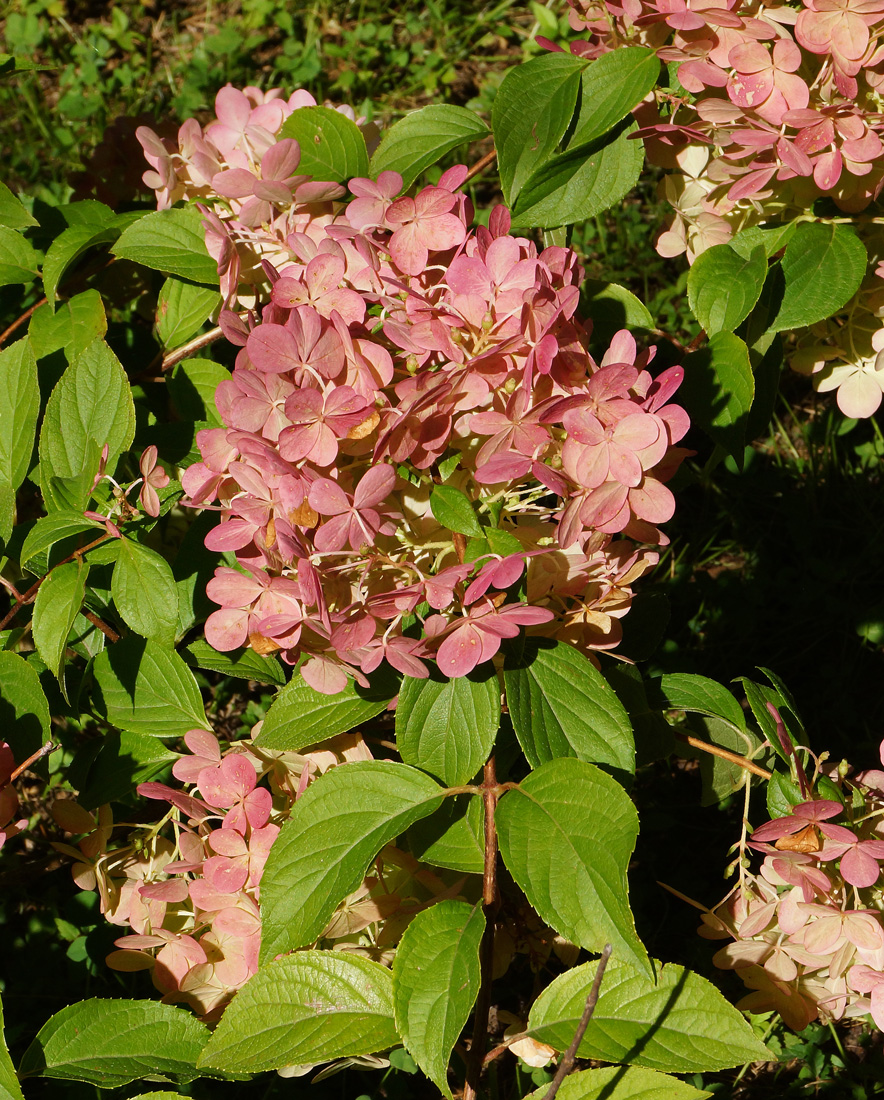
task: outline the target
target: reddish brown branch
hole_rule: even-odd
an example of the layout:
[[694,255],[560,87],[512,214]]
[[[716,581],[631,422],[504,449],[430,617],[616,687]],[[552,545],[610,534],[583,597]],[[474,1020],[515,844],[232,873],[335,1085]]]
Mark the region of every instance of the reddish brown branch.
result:
[[32,754],[13,771],[4,787],[16,780],[24,771],[34,763],[43,757],[55,751],[59,746],[54,743],[49,741],[38,750]]
[[48,573],[41,577],[15,602],[10,610],[0,622],[0,631],[6,628],[22,607],[30,603],[35,599],[40,587],[54,569],[61,565],[78,559],[85,553],[106,541],[112,536],[106,534],[83,547],[79,548],[56,565]]
[[735,764],[764,779],[769,780],[771,776],[771,772],[756,764],[744,757],[725,749],[688,735],[676,732],[674,735],[676,739],[695,748]]
[[612,951],[611,944],[606,944],[602,952],[590,992],[586,1000],[584,1010],[572,1041],[564,1055],[557,1071],[543,1100],[554,1100],[557,1093],[564,1079],[573,1069],[579,1047],[582,1041],[595,1009],[598,999],[603,975]]
[[472,179],[493,163],[497,155],[496,149],[492,149],[489,153],[484,156],[470,168],[465,178],[464,183]]
[[0,335],[0,346],[23,324],[43,305],[47,303],[48,299],[44,297],[34,305],[27,310],[8,326]]

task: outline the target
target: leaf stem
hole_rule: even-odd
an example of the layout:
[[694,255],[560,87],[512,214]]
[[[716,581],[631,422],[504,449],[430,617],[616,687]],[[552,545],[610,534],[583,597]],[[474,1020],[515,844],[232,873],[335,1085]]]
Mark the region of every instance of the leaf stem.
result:
[[699,739],[676,731],[674,737],[678,740],[700,750],[716,756],[735,764],[756,775],[767,780],[771,778],[771,772],[763,768],[744,757],[715,745],[710,744]]
[[484,835],[483,905],[486,924],[479,952],[480,966],[480,987],[475,1008],[473,1032],[468,1056],[466,1081],[462,1100],[475,1100],[478,1093],[478,1083],[483,1069],[491,998],[497,894],[496,874],[497,852],[497,838],[495,822],[495,809],[500,790],[496,777],[495,759],[493,755],[484,766],[482,791],[485,814]]
[[606,944],[602,951],[597,967],[596,972],[590,992],[587,997],[583,1013],[571,1043],[568,1048],[543,1100],[553,1100],[566,1076],[572,1071],[580,1044],[588,1027],[596,1006],[605,969],[612,952],[612,944]]
[[464,180],[465,183],[472,179],[492,164],[497,155],[496,149],[492,148],[492,150],[475,163],[469,170]]
[[0,631],[6,628],[9,623],[14,619],[20,609],[34,600],[40,587],[54,569],[61,565],[74,561],[90,550],[105,542],[112,536],[105,534],[83,547],[77,549],[70,555],[58,563],[46,574],[38,579],[26,592],[17,599],[8,613],[0,621]]

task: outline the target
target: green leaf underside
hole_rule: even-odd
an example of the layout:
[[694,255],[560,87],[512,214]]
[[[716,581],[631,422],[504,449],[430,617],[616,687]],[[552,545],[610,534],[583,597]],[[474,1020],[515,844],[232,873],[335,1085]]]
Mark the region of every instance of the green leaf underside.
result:
[[636,809],[620,785],[592,764],[564,757],[542,765],[521,782],[519,787],[504,794],[498,805],[496,817],[500,848],[505,864],[541,918],[569,940],[591,950],[600,950],[608,941],[616,952],[644,970],[649,967],[645,950],[638,939],[629,905],[626,872],[639,830]]
[[121,234],[112,251],[117,257],[134,261],[147,267],[199,283],[217,286],[219,281],[216,261],[207,253],[201,213],[192,206],[151,212],[132,224]]
[[168,349],[177,348],[198,333],[222,300],[216,289],[198,285],[170,276],[160,290],[157,306],[157,332],[164,346]]
[[[634,1064],[667,1072],[695,1072],[714,1071],[757,1060],[768,1060],[770,1055],[738,1010],[707,980],[679,966],[655,964],[656,982],[616,957],[616,952],[606,970],[596,1008],[578,1052],[579,1057]],[[596,963],[591,962],[564,973],[543,991],[531,1009],[528,1023],[532,1036],[560,1050],[566,1050],[573,1037],[596,971]]]
[[134,437],[135,423],[134,404],[126,375],[118,359],[103,340],[97,339],[90,344],[67,369],[49,397],[40,436],[41,484],[45,487],[51,477],[70,478],[81,474],[93,450],[108,445],[107,473],[112,475],[118,456],[129,447]]
[[27,211],[21,202],[6,185],[0,182],[0,225],[15,230],[23,229],[39,224]]
[[403,177],[403,188],[408,189],[420,174],[458,146],[480,139],[488,135],[488,128],[478,115],[464,107],[441,104],[426,106],[407,115],[385,131],[379,146],[371,158],[371,175],[376,178],[382,171],[396,171]]
[[67,1007],[54,1015],[42,1029],[23,1057],[20,1072],[25,1076],[40,1075],[59,1079],[83,1081],[105,1089],[120,1086],[140,1078],[160,1074],[190,1079],[198,1075],[193,1067],[209,1036],[209,1030],[186,1010],[148,1000],[114,1000],[88,999]]
[[245,649],[229,653],[222,653],[215,650],[206,640],[200,639],[185,647],[182,654],[186,662],[200,668],[221,672],[223,674],[281,687],[286,683],[285,674],[278,660],[274,657],[261,655],[250,649]]
[[365,140],[360,130],[353,121],[334,109],[321,106],[301,108],[293,112],[283,126],[279,137],[295,139],[300,146],[301,154],[297,172],[321,181],[343,183],[354,177],[368,176],[369,161]]
[[95,658],[93,670],[96,685],[93,694],[96,711],[117,728],[158,737],[181,737],[192,728],[208,728],[200,692],[192,673],[179,655],[154,641],[131,636],[116,643]]
[[[557,1100],[701,1100],[714,1094],[700,1090],[676,1078],[643,1067],[610,1066],[596,1069],[583,1070],[572,1074],[564,1080],[557,1094]],[[526,1100],[543,1100],[548,1090],[547,1085],[527,1096]]]
[[38,591],[34,605],[33,620],[33,634],[36,647],[42,659],[57,678],[61,679],[68,635],[83,603],[86,581],[89,570],[88,562],[74,561],[57,567],[51,572]]
[[604,134],[618,123],[640,102],[655,85],[660,71],[660,63],[654,51],[645,47],[626,47],[612,51],[594,60],[583,72],[581,105],[575,129],[569,142],[569,146],[578,146],[594,140]]
[[605,765],[631,774],[635,767],[635,750],[631,724],[625,708],[597,669],[580,652],[563,642],[547,649],[529,640],[525,645],[524,655],[517,660],[508,657],[504,669],[504,679],[511,718],[519,741],[532,768],[557,758],[567,756]]
[[828,318],[842,307],[858,289],[865,274],[867,261],[866,248],[849,226],[815,222],[800,224],[786,247],[781,263],[784,286],[782,301],[770,328],[780,331],[806,326]]
[[199,1066],[231,1071],[258,1072],[292,1065],[309,1064],[384,1050],[399,1041],[393,1021],[392,977],[389,969],[373,961],[347,953],[327,951],[303,951],[274,961],[261,968],[234,997],[201,1057]]
[[479,949],[485,925],[481,902],[471,905],[464,901],[443,900],[415,917],[403,935],[393,962],[393,999],[396,1027],[407,1049],[424,1072],[450,1100],[451,1092],[447,1083],[447,1070],[451,1053],[463,1029],[478,994],[480,982]]
[[174,644],[178,615],[178,595],[171,567],[165,559],[156,552],[128,538],[122,538],[119,555],[112,574],[111,591],[117,609],[129,627],[138,634],[169,647]]
[[708,345],[684,358],[685,376],[679,391],[681,401],[687,409],[693,422],[701,427],[730,454],[741,462],[749,413],[754,396],[754,378],[746,345],[740,338],[730,332],[719,332],[710,338]]
[[[688,746],[679,746],[679,754],[687,756],[692,756],[698,759],[703,788],[701,805],[716,804],[745,786],[749,774],[739,764]],[[690,717],[688,725],[702,740],[721,747],[739,755],[752,758],[759,746],[759,740],[751,733],[735,730],[731,724],[714,716],[697,714]]]
[[29,469],[33,449],[40,403],[36,362],[32,347],[27,339],[21,339],[0,352],[0,476],[15,490],[21,485]]
[[23,1094],[12,1063],[5,1040],[3,1009],[2,1002],[0,1002],[0,1040],[0,1100],[23,1100]]
[[481,666],[468,675],[448,680],[437,675],[427,679],[403,678],[396,711],[396,743],[403,761],[427,772],[449,786],[457,786],[468,782],[479,770],[491,752],[500,721],[500,689],[495,669]]
[[263,748],[279,751],[295,751],[350,730],[384,711],[395,693],[395,688],[387,697],[386,692],[359,694],[353,682],[349,681],[346,688],[335,695],[326,695],[317,691],[305,682],[300,675],[296,675],[278,694],[269,708],[256,744]]
[[500,179],[506,203],[510,206],[515,202],[523,185],[533,172],[548,160],[560,142],[572,118],[580,85],[580,77],[587,63],[565,53],[550,53],[510,69],[503,79],[495,97],[492,113],[492,120]]
[[751,312],[761,293],[768,270],[766,253],[760,245],[752,251],[749,257],[742,257],[728,243],[710,247],[698,257],[689,271],[687,285],[690,306],[700,324],[709,336],[721,331],[732,332]]
[[271,850],[262,881],[262,961],[314,942],[326,926],[339,903],[360,884],[371,861],[385,845],[405,831],[413,822],[432,813],[441,803],[441,788],[427,775],[403,764],[372,761],[342,764],[316,779],[295,804]]
[[39,271],[39,255],[29,241],[13,229],[0,227],[0,287],[10,285],[28,283],[35,279]]
[[709,678],[692,674],[667,674],[660,679],[659,684],[663,704],[669,708],[705,714],[718,717],[745,731],[746,723],[742,708],[730,691],[724,686]]
[[630,191],[639,177],[644,157],[642,143],[628,139],[638,128],[636,123],[627,120],[597,140],[568,150],[551,158],[526,180],[513,210],[513,228],[552,228],[585,220],[615,205]]
[[119,229],[110,225],[114,220],[113,212],[107,209],[107,214],[96,222],[71,225],[55,238],[47,251],[43,268],[44,293],[50,304],[54,303],[58,286],[66,270],[83,254],[90,248],[114,241],[119,235]]

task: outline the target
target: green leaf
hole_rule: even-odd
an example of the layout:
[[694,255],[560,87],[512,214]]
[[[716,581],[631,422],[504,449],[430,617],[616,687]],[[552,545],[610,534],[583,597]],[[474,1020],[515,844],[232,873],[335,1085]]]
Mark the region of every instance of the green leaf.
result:
[[816,222],[799,225],[787,246],[781,262],[781,269],[784,286],[782,299],[770,328],[780,331],[806,326],[830,317],[843,307],[858,289],[866,271],[867,255],[865,247],[850,226]]
[[213,670],[226,675],[281,687],[286,684],[285,674],[276,657],[261,655],[250,649],[244,649],[230,653],[222,653],[216,650],[202,638],[185,647],[182,656],[187,663],[200,668]]
[[474,1005],[480,986],[479,949],[485,926],[481,902],[471,905],[463,901],[443,900],[416,916],[404,932],[393,961],[393,999],[396,1027],[407,1049],[424,1072],[450,1100],[452,1095],[447,1082],[447,1072],[450,1056]]
[[80,789],[77,801],[88,811],[101,805],[123,798],[132,792],[138,784],[153,779],[178,758],[179,754],[168,750],[157,738],[130,731],[110,731],[101,740],[101,746],[90,767],[85,785]]
[[520,744],[532,768],[560,757],[570,757],[601,764],[631,775],[635,768],[635,750],[631,724],[625,708],[599,671],[577,650],[562,641],[552,644],[528,640],[521,655],[508,654],[504,666],[504,682],[510,715]]
[[[92,533],[91,538],[95,539],[106,533],[104,527],[83,517],[82,512],[59,510],[37,520],[27,535],[22,545],[20,560],[23,568],[27,568],[30,562],[58,543],[88,531]],[[91,540],[82,539],[84,544]]]
[[16,505],[16,492],[5,476],[0,475],[0,546],[4,546],[11,538],[14,526]]
[[492,125],[497,153],[498,169],[505,201],[510,207],[516,201],[523,185],[533,172],[547,161],[556,149],[572,119],[580,86],[580,76],[587,63],[566,53],[549,53],[508,70],[495,96],[492,114]]
[[481,874],[484,869],[484,809],[481,797],[467,794],[446,798],[437,811],[417,822],[408,831],[408,842],[411,852],[419,861],[465,873]]
[[172,570],[167,561],[155,551],[128,538],[123,538],[112,576],[111,591],[115,605],[126,624],[137,633],[169,647],[174,645],[178,615],[178,597]]
[[15,490],[21,485],[29,469],[34,446],[40,401],[36,361],[28,339],[20,339],[0,353],[0,475]]
[[217,286],[219,281],[216,261],[207,253],[201,215],[193,206],[150,212],[124,230],[112,251],[117,257],[134,261],[147,267],[199,283]]
[[95,683],[93,698],[97,712],[117,728],[156,737],[181,737],[189,730],[196,727],[206,728],[206,718],[201,696],[193,675],[179,655],[154,641],[131,636],[116,643],[96,658],[93,667]]
[[766,786],[766,806],[768,814],[771,819],[786,816],[791,813],[794,806],[804,801],[800,788],[790,778],[778,771],[773,771]]
[[256,742],[260,747],[277,751],[298,751],[303,748],[352,729],[385,710],[391,699],[396,695],[398,682],[384,676],[375,678],[375,689],[359,689],[352,681],[348,681],[347,687],[335,695],[326,695],[315,690],[298,673],[277,695],[269,709]]
[[[596,1069],[583,1070],[572,1074],[564,1080],[557,1094],[557,1100],[701,1100],[714,1094],[703,1090],[699,1090],[677,1078],[648,1069],[637,1067],[609,1066]],[[548,1090],[546,1085],[530,1095],[525,1100],[542,1100]]]
[[97,338],[103,337],[107,330],[107,320],[102,299],[98,291],[90,289],[58,304],[55,313],[48,303],[40,307],[31,318],[28,333],[35,355],[39,359],[63,348],[70,363]]
[[660,706],[650,704],[642,675],[635,666],[619,662],[606,663],[603,674],[625,708],[633,728],[636,750],[636,766],[640,767],[648,763],[667,757],[674,751],[675,745],[672,729],[661,712]]
[[679,400],[689,412],[692,422],[704,429],[712,439],[740,463],[742,459],[747,420],[754,396],[754,378],[746,345],[740,338],[729,332],[720,332],[712,336],[707,346],[686,356],[683,361],[685,372],[683,383],[679,389]]
[[554,156],[532,174],[524,184],[513,211],[513,228],[551,228],[586,220],[616,204],[631,190],[638,178],[644,158],[642,142],[629,140],[629,136],[637,130],[637,123],[626,121],[591,143],[570,148],[565,152]]
[[129,447],[134,437],[135,415],[133,399],[125,373],[118,359],[103,340],[97,339],[90,344],[65,371],[49,398],[40,434],[39,454],[41,484],[46,494],[51,477],[73,478],[86,473],[85,505],[92,476],[92,453],[106,444],[109,450],[106,471],[112,474],[120,454]]
[[15,284],[31,283],[39,274],[40,255],[21,234],[10,228],[0,227],[0,287]]
[[594,60],[583,72],[581,104],[574,132],[568,146],[578,146],[594,140],[608,131],[618,123],[639,103],[656,84],[660,71],[660,63],[654,51],[645,47],[629,47],[617,49]]
[[433,812],[441,803],[442,789],[426,775],[403,764],[375,761],[342,764],[317,778],[298,799],[271,850],[262,880],[262,934],[261,957],[265,962],[279,954],[314,942],[328,923],[339,903],[360,884],[377,852],[417,820]]
[[24,1100],[23,1094],[11,1060],[4,1036],[4,1021],[2,1001],[0,1001],[0,1100]]
[[164,283],[159,294],[157,308],[157,332],[165,348],[175,349],[200,332],[204,324],[221,303],[221,297],[217,289],[202,286],[170,276]]
[[[745,769],[738,764],[701,750],[682,744],[676,750],[682,756],[698,759],[702,785],[701,805],[714,805],[745,787],[749,775]],[[754,758],[761,742],[752,733],[735,729],[732,724],[714,716],[694,715],[688,723],[692,731],[702,740],[742,756]]]
[[760,244],[764,249],[767,259],[774,257],[776,253],[785,247],[801,223],[791,221],[784,224],[766,228],[755,226],[742,230],[733,237],[729,243],[731,248],[744,258],[748,259],[752,253]]
[[37,220],[30,214],[21,202],[6,185],[0,182],[0,226],[15,230],[21,230],[38,224]]
[[651,329],[655,328],[655,322],[645,305],[629,290],[617,283],[588,279],[582,284],[582,313],[593,321],[592,340],[606,347],[616,332],[625,327]]
[[458,146],[481,139],[489,134],[487,126],[475,113],[463,107],[442,104],[428,106],[412,112],[385,131],[379,146],[371,158],[370,168],[372,177],[376,178],[381,172],[390,170],[398,172],[403,177],[403,186],[406,190],[421,173]]
[[466,535],[479,537],[483,535],[483,530],[479,523],[469,498],[460,490],[452,486],[440,485],[434,487],[430,495],[430,506],[433,514],[440,524],[452,531]]
[[[780,681],[774,679],[774,686],[760,685],[745,677],[739,677],[736,681],[742,683],[750,708],[763,735],[770,743],[775,752],[787,763],[791,765],[791,757],[782,746],[777,730],[776,722],[767,707],[768,702],[773,704],[779,712],[793,746],[804,744],[803,727],[790,694],[784,688]],[[772,675],[767,670],[761,669],[771,679]]]
[[167,378],[167,384],[173,404],[182,418],[195,421],[208,421],[214,426],[222,426],[222,421],[215,402],[215,393],[219,384],[231,377],[231,372],[223,366],[206,359],[188,359],[178,364]]
[[[737,1009],[730,1005],[711,982],[679,966],[655,964],[656,980],[637,971],[617,955],[617,949],[606,970],[596,1008],[578,1052],[579,1057],[634,1064],[668,1072],[699,1072],[712,1071],[772,1057]],[[566,972],[549,985],[533,1005],[528,1019],[531,1035],[561,1051],[567,1049],[573,1037],[595,974],[596,963],[591,962]]]
[[760,296],[768,272],[767,259],[763,246],[756,247],[748,257],[743,257],[728,244],[720,244],[707,249],[695,261],[688,274],[687,287],[689,303],[694,314],[709,337],[720,331],[733,332],[752,310]]
[[507,867],[541,918],[570,941],[597,952],[609,941],[618,956],[625,957],[650,974],[646,952],[637,937],[629,907],[626,872],[639,829],[635,807],[621,786],[594,765],[568,757],[545,763],[500,799],[495,817],[501,853]]
[[81,1081],[103,1088],[112,1088],[159,1074],[189,1080],[197,1075],[194,1066],[209,1036],[209,1030],[187,1010],[149,1000],[114,1000],[88,999],[64,1008],[46,1023],[24,1055],[20,1068],[21,1075]]
[[39,748],[50,737],[50,713],[47,699],[34,668],[19,655],[6,650],[0,650],[0,727],[17,760],[24,759]]
[[353,121],[334,109],[321,106],[301,108],[292,112],[283,125],[279,137],[296,139],[300,147],[301,155],[297,171],[311,176],[317,180],[343,183],[354,177],[366,177],[369,171],[369,160],[364,136]]
[[660,693],[660,707],[698,713],[722,719],[742,731],[746,731],[746,722],[742,707],[726,687],[709,678],[692,674],[669,674],[663,676],[654,686]]
[[56,567],[41,585],[34,604],[33,619],[33,635],[36,648],[42,659],[59,681],[63,666],[68,635],[83,603],[89,567],[88,563],[79,560]]
[[491,754],[500,721],[500,687],[495,669],[486,663],[467,675],[449,680],[437,672],[427,679],[403,678],[396,710],[396,743],[403,761],[428,772],[450,787],[468,783]]
[[84,224],[71,225],[55,238],[46,253],[43,268],[44,292],[51,306],[55,301],[58,286],[67,269],[82,255],[91,248],[111,243],[119,237],[121,231],[113,223],[116,217],[109,208],[104,207],[105,216]]
[[271,962],[260,969],[233,998],[203,1053],[198,1065],[221,1070],[252,1073],[294,1065],[315,1064],[333,1059],[367,1054],[386,1049],[399,1041],[393,1021],[393,984],[390,970],[378,963],[349,953],[330,951],[303,951]]

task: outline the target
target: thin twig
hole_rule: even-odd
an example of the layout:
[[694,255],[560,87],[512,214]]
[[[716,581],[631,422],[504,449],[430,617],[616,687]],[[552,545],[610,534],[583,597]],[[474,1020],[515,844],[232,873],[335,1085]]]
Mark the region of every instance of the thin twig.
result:
[[91,611],[82,608],[82,615],[97,628],[113,643],[119,641],[121,636],[116,630]]
[[223,337],[224,333],[219,326],[209,331],[200,335],[185,344],[162,357],[159,364],[163,373],[195,352],[215,342]]
[[51,570],[37,580],[13,605],[9,612],[0,621],[0,631],[6,628],[21,608],[32,602],[35,598],[40,587],[54,569],[61,565],[66,564],[79,558],[85,553],[106,541],[112,536],[105,534],[83,547],[79,548],[60,562]]
[[492,149],[489,153],[484,156],[470,168],[463,182],[467,182],[482,172],[484,169],[492,164],[497,155],[496,149]]
[[42,305],[47,304],[48,300],[45,296],[34,305],[28,309],[7,327],[0,335],[0,345],[6,342],[9,337],[37,311]]
[[767,780],[771,779],[771,772],[756,764],[744,757],[715,745],[710,744],[699,739],[676,731],[674,737],[678,740],[700,750],[716,756],[735,764],[756,775]]
[[495,760],[493,755],[484,766],[482,790],[485,814],[484,833],[483,906],[486,924],[480,947],[480,988],[476,1003],[472,1038],[469,1053],[463,1100],[475,1100],[478,1093],[478,1084],[483,1068],[487,1036],[493,974],[493,964],[497,894],[496,880],[497,840],[495,821],[495,810],[500,791],[496,778]]
[[55,751],[59,746],[51,741],[49,741],[38,750],[32,754],[13,771],[4,787],[16,780],[26,769],[38,760],[47,755]]
[[566,1076],[572,1071],[580,1044],[582,1041],[596,1006],[605,969],[612,952],[611,944],[606,944],[601,954],[591,989],[586,1001],[583,1013],[572,1041],[568,1048],[543,1100],[553,1100]]

